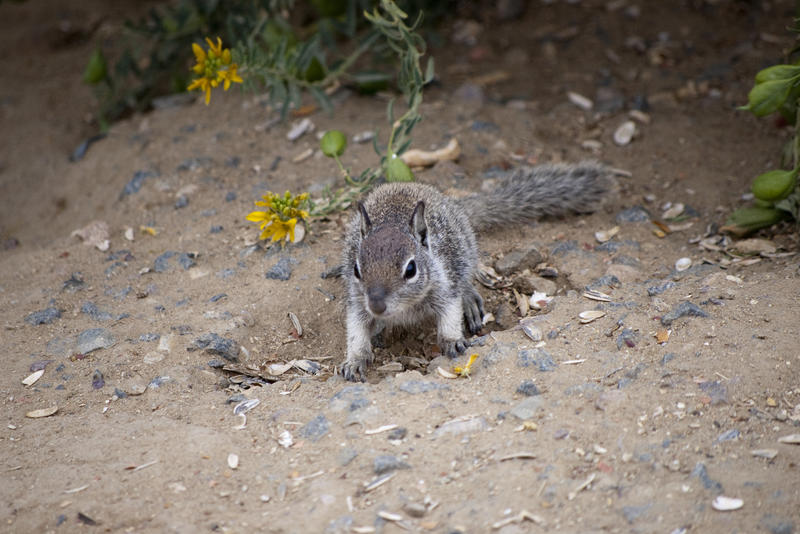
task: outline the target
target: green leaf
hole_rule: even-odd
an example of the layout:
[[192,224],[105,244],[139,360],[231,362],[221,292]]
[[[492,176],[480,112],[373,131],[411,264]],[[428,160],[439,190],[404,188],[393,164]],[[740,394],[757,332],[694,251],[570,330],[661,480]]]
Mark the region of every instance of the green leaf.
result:
[[781,64],[769,67],[758,72],[755,77],[756,84],[760,84],[765,82],[779,80],[785,80],[793,78],[800,75],[800,66]]
[[777,111],[786,100],[792,87],[790,80],[782,80],[767,81],[754,86],[748,94],[748,105],[740,109],[750,110],[754,115],[760,117],[765,116]]
[[789,171],[781,170],[774,170],[763,173],[754,179],[752,186],[752,191],[756,198],[765,201],[774,202],[787,197],[794,189],[798,169]]

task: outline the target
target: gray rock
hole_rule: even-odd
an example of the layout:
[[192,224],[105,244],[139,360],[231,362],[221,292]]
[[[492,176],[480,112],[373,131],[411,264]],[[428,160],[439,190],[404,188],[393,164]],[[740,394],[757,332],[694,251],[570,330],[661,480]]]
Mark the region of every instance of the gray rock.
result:
[[265,273],[266,279],[271,279],[285,281],[290,279],[293,267],[291,259],[288,257],[283,257]]
[[616,222],[621,223],[628,223],[647,222],[653,219],[651,215],[646,209],[641,206],[633,206],[635,207],[628,208],[618,213],[616,217]]
[[157,257],[154,262],[154,271],[158,273],[166,272],[171,269],[170,263],[170,259],[177,254],[175,251],[166,251]]
[[186,253],[181,253],[178,257],[178,262],[184,270],[188,270],[197,265],[194,259],[194,254]]
[[397,388],[401,391],[414,395],[440,390],[450,390],[449,386],[432,381],[424,380],[408,380],[398,384]]
[[663,366],[677,357],[678,356],[674,353],[671,352],[669,353],[664,354],[661,360],[661,365]]
[[561,256],[565,255],[570,252],[573,252],[579,250],[578,244],[576,240],[566,240],[562,241],[558,241],[552,246],[550,251],[552,256]]
[[212,225],[210,229],[210,233],[214,234],[221,233],[224,229],[225,228],[221,225]]
[[78,291],[84,289],[85,285],[84,277],[81,272],[74,272],[69,279],[63,282],[62,287],[62,291],[70,292],[70,293]]
[[714,441],[715,444],[738,439],[740,436],[740,431],[737,429],[731,429],[724,432],[719,435]]
[[189,198],[185,195],[180,195],[174,204],[174,208],[177,209],[181,209],[187,207],[189,204]]
[[623,95],[617,90],[611,87],[602,86],[597,89],[596,92],[593,111],[600,113],[615,113],[619,111],[624,107],[625,99]]
[[621,511],[626,520],[630,523],[632,523],[637,519],[645,515],[652,507],[652,502],[647,504],[638,506],[624,506]]
[[75,349],[75,343],[73,339],[57,337],[49,340],[45,348],[47,355],[60,356],[65,356]]
[[96,321],[107,321],[112,319],[113,317],[110,313],[100,310],[94,303],[90,301],[85,301],[81,307],[81,313],[87,314],[92,319]]
[[329,402],[329,409],[336,412],[347,411],[353,411],[363,406],[363,401],[369,402],[365,396],[368,391],[367,386],[359,384],[346,386],[332,396]]
[[310,421],[307,424],[300,428],[298,432],[300,436],[313,442],[316,442],[329,432],[330,428],[330,424],[326,417],[322,414],[320,414]]
[[652,286],[647,288],[647,292],[649,296],[654,296],[659,295],[670,289],[677,287],[677,284],[673,281],[669,280],[657,285]]
[[517,344],[513,343],[497,343],[479,360],[481,368],[487,368],[495,364],[517,352]]
[[517,365],[520,367],[526,367],[533,366],[542,372],[554,371],[557,367],[557,365],[550,354],[543,349],[539,348],[533,349],[526,349],[519,351],[517,359]]
[[499,274],[504,275],[516,272],[520,272],[525,269],[533,269],[535,266],[543,261],[543,256],[539,249],[534,245],[529,245],[527,248],[519,250],[513,250],[495,262],[495,269]]
[[195,158],[189,158],[185,160],[178,165],[176,169],[178,171],[186,171],[202,169],[206,169],[210,168],[213,164],[213,159],[209,157],[197,157]]
[[518,278],[515,281],[514,287],[520,292],[526,294],[531,294],[535,291],[543,292],[547,295],[554,295],[558,289],[557,285],[554,281],[540,277],[541,276],[530,275],[532,276],[522,276]]
[[705,489],[712,490],[715,494],[719,494],[723,492],[723,489],[721,483],[710,478],[706,467],[704,463],[698,462],[695,466],[690,475],[692,477],[700,479]]
[[228,296],[226,293],[221,293],[210,297],[209,302],[213,303],[225,298]]
[[212,359],[207,362],[207,365],[212,368],[216,369],[225,367],[225,365],[227,365],[225,361],[218,359]]
[[672,310],[663,316],[662,316],[661,321],[662,325],[667,326],[671,325],[674,321],[683,316],[702,317],[709,317],[708,313],[703,310],[696,305],[688,301],[683,301]]
[[699,388],[709,396],[711,400],[711,405],[727,404],[729,401],[727,386],[723,383],[719,381],[708,381],[699,383]]
[[[234,191],[229,191],[228,193],[227,191],[225,198],[225,202],[231,202],[237,199],[237,193]],[[238,163],[234,166],[238,166]]]
[[194,349],[205,350],[206,353],[217,356],[221,356],[227,360],[233,362],[238,361],[238,355],[239,349],[237,344],[233,339],[221,337],[215,333],[208,333],[196,339],[193,343]]
[[223,279],[227,279],[235,275],[235,269],[229,268],[227,268],[222,270],[217,273],[216,274],[217,277]]
[[391,441],[397,441],[401,440],[405,438],[407,434],[407,429],[404,427],[399,427],[394,429],[387,434],[387,439]]
[[124,187],[120,195],[120,200],[127,196],[138,192],[147,179],[158,177],[158,173],[154,171],[144,171],[140,170],[135,172],[134,176]]
[[353,516],[346,515],[331,521],[326,527],[322,534],[350,534],[354,523]]
[[771,534],[795,534],[795,528],[794,524],[791,520],[783,518],[771,514],[767,514],[762,517],[760,524]]
[[25,317],[25,322],[26,322],[32,325],[49,324],[62,316],[60,310],[54,307],[49,307],[45,309],[33,312]]
[[138,338],[140,342],[150,342],[157,341],[161,338],[160,334],[156,333],[144,333],[146,334],[141,334]]
[[433,437],[436,438],[446,435],[455,435],[470,434],[487,430],[489,426],[486,420],[482,417],[474,417],[467,419],[463,419],[459,418],[445,422],[434,431]]
[[393,455],[381,455],[376,457],[373,464],[374,473],[377,475],[383,474],[400,469],[410,469],[411,466],[407,463]]
[[521,420],[528,420],[533,418],[539,411],[543,410],[544,401],[541,396],[535,396],[531,397],[528,397],[519,402],[510,410],[510,414]]
[[534,382],[530,380],[525,380],[517,387],[516,392],[529,397],[539,395],[540,391]]
[[345,447],[339,452],[337,460],[338,464],[342,467],[344,467],[348,465],[357,457],[358,453],[354,448],[349,447]]
[[78,334],[77,341],[77,349],[79,353],[86,354],[98,349],[109,348],[115,344],[115,340],[112,334],[109,330],[102,328],[95,328],[86,330]]
[[613,275],[605,275],[594,280],[585,287],[588,289],[599,289],[605,287],[613,288],[620,287],[622,283],[619,278]]
[[616,339],[616,343],[618,350],[622,350],[624,348],[631,348],[635,347],[639,340],[639,333],[630,328],[625,327]]

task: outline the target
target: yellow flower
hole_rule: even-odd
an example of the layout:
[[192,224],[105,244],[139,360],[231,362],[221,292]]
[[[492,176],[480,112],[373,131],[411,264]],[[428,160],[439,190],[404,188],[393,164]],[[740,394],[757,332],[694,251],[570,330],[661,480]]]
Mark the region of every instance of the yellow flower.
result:
[[265,207],[266,211],[254,211],[247,215],[246,219],[250,221],[260,223],[261,232],[259,239],[265,239],[270,238],[272,242],[283,241],[295,242],[295,229],[298,222],[306,220],[309,216],[309,212],[299,207],[308,203],[308,192],[294,197],[288,191],[282,196],[269,192],[263,196],[264,201],[256,201],[255,205]]
[[197,63],[192,67],[192,71],[200,77],[193,80],[187,87],[189,91],[197,89],[204,92],[206,105],[210,104],[211,90],[222,83],[224,90],[228,90],[232,82],[243,83],[243,78],[237,73],[238,65],[232,62],[232,57],[230,49],[222,49],[222,39],[218,37],[215,44],[210,38],[206,38],[208,49],[207,53],[199,44],[193,43],[192,47]]

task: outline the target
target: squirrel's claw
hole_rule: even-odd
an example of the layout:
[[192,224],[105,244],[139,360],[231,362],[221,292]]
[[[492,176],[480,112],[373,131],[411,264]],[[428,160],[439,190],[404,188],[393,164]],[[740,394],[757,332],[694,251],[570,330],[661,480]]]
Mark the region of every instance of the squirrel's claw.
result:
[[464,353],[469,345],[469,344],[466,340],[462,338],[463,339],[448,341],[444,341],[442,344],[442,352],[446,355],[451,358],[456,358],[460,354]]
[[365,372],[366,364],[364,361],[346,361],[342,368],[342,375],[346,380],[354,382],[358,381],[365,382],[366,378]]

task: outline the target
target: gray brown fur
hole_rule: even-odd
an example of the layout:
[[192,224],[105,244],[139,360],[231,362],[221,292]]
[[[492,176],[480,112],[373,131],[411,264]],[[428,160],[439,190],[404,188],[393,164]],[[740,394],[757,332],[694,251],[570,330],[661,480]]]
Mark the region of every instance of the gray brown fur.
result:
[[[574,165],[548,165],[520,168],[501,181],[493,192],[456,199],[445,196],[432,186],[416,183],[393,183],[380,186],[370,193],[348,225],[342,268],[347,287],[347,353],[342,374],[349,380],[364,380],[366,368],[373,358],[371,338],[388,326],[412,326],[430,320],[436,323],[439,344],[445,354],[455,357],[470,345],[463,334],[477,334],[482,327],[483,301],[472,284],[478,260],[478,249],[474,232],[497,224],[531,222],[544,216],[591,212],[614,187],[615,182],[606,168],[594,161]],[[409,268],[413,259],[415,269]]]

